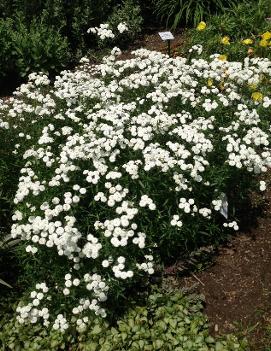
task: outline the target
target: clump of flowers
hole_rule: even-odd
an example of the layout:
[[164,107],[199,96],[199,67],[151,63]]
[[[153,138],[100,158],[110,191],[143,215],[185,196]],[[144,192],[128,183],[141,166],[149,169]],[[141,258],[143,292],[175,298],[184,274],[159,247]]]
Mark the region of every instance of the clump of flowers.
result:
[[[87,30],[87,33],[91,33],[96,34],[99,38],[99,39],[103,41],[106,39],[113,39],[117,36],[116,35],[110,27],[110,25],[106,23],[107,24],[100,24],[100,26],[98,27],[92,27]],[[121,34],[128,31],[129,30],[127,25],[125,22],[121,23],[123,22],[119,23],[117,27],[117,31]]]
[[97,34],[100,39],[100,40],[111,39],[115,38],[115,36],[113,32],[109,27],[109,24],[100,24],[100,27],[92,27],[87,30],[87,33],[90,33]]
[[246,45],[250,45],[253,44],[253,40],[250,38],[246,38],[248,39],[244,39],[243,38],[242,43]]
[[[4,134],[8,132],[14,145],[13,152],[23,163],[14,202],[16,207],[11,234],[13,238],[19,238],[24,261],[33,269],[33,282],[29,281],[30,291],[17,308],[19,323],[34,323],[41,321],[47,327],[65,332],[71,324],[83,331],[92,315],[105,317],[127,288],[154,272],[157,260],[185,252],[188,247],[197,247],[207,240],[213,240],[224,231],[238,230],[238,219],[234,217],[234,206],[253,184],[259,189],[258,177],[271,167],[270,132],[270,89],[262,99],[252,99],[248,85],[271,80],[271,60],[247,58],[244,62],[229,62],[214,54],[209,60],[177,58],[173,59],[163,54],[142,49],[133,52],[133,58],[125,61],[116,60],[120,52],[116,47],[100,65],[91,66],[87,58],[81,60],[82,66],[74,71],[63,71],[50,88],[48,76],[40,74],[29,75],[29,82],[18,89],[11,100],[0,104],[0,119]],[[260,190],[264,190],[266,184],[260,183]]]
[[119,23],[117,27],[117,28],[119,32],[119,33],[123,33],[129,30],[127,25],[124,21],[124,23]]

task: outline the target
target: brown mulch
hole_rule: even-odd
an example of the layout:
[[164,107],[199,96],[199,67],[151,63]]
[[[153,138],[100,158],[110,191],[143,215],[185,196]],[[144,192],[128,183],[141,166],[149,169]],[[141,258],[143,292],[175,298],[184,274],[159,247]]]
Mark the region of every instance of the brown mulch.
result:
[[[162,52],[163,53],[168,53],[167,42],[162,41],[158,33],[159,32],[168,31],[162,28],[160,29],[151,29],[147,31],[147,32],[143,34],[130,46],[128,50],[124,51],[120,57],[121,60],[130,59],[132,56],[130,52],[139,48],[145,48],[149,50]],[[172,56],[176,56],[175,55],[178,51],[178,50],[184,41],[184,36],[182,31],[177,32],[173,33],[175,39],[171,41],[171,52]]]
[[[143,47],[147,49],[167,53],[167,43],[162,41],[158,33],[160,31],[162,32],[166,30],[160,29],[162,30],[156,31],[152,34],[147,34],[143,36],[139,42],[139,46]],[[180,47],[180,46],[184,39],[183,33],[173,33],[175,39],[171,41],[171,46],[173,54],[175,50]]]
[[211,332],[215,335],[229,333],[236,333],[239,335],[247,337],[250,343],[251,350],[256,351],[260,351],[265,350],[265,347],[271,345],[271,332],[267,333],[267,326],[271,327],[271,211],[270,207],[271,201],[271,188],[266,195],[266,199],[269,204],[268,208],[264,212],[262,218],[258,218],[258,226],[250,231],[239,234],[234,238],[225,246],[220,248],[213,265],[204,271],[185,277],[170,277],[166,278],[170,283],[186,291],[199,293],[205,296],[206,307],[205,311],[209,319]]

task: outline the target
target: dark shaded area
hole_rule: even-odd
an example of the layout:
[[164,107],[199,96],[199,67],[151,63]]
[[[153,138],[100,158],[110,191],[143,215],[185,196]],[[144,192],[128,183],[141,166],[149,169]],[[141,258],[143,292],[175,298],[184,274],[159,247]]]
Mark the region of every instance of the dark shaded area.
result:
[[7,77],[1,78],[0,81],[0,98],[5,97],[12,95],[13,91],[22,83],[23,83],[23,79],[19,78],[18,75],[14,74],[11,74]]

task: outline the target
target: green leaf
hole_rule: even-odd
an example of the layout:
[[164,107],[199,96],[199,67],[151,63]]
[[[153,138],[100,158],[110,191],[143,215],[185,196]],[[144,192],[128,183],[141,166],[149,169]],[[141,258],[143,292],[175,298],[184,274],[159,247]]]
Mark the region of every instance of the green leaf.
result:
[[96,335],[101,333],[102,332],[102,328],[98,325],[95,325],[93,329],[92,330],[92,334]]
[[164,342],[162,340],[158,339],[154,341],[153,344],[155,348],[160,349],[164,344]]

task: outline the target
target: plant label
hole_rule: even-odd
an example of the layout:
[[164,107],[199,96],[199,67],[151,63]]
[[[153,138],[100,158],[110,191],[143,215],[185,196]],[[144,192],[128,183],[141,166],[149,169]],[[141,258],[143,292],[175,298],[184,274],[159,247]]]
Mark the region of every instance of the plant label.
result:
[[226,194],[223,194],[222,201],[222,205],[220,211],[221,214],[227,219],[228,219],[228,199]]
[[160,32],[158,33],[160,37],[163,41],[174,40],[174,37],[172,33],[168,31],[169,32]]

